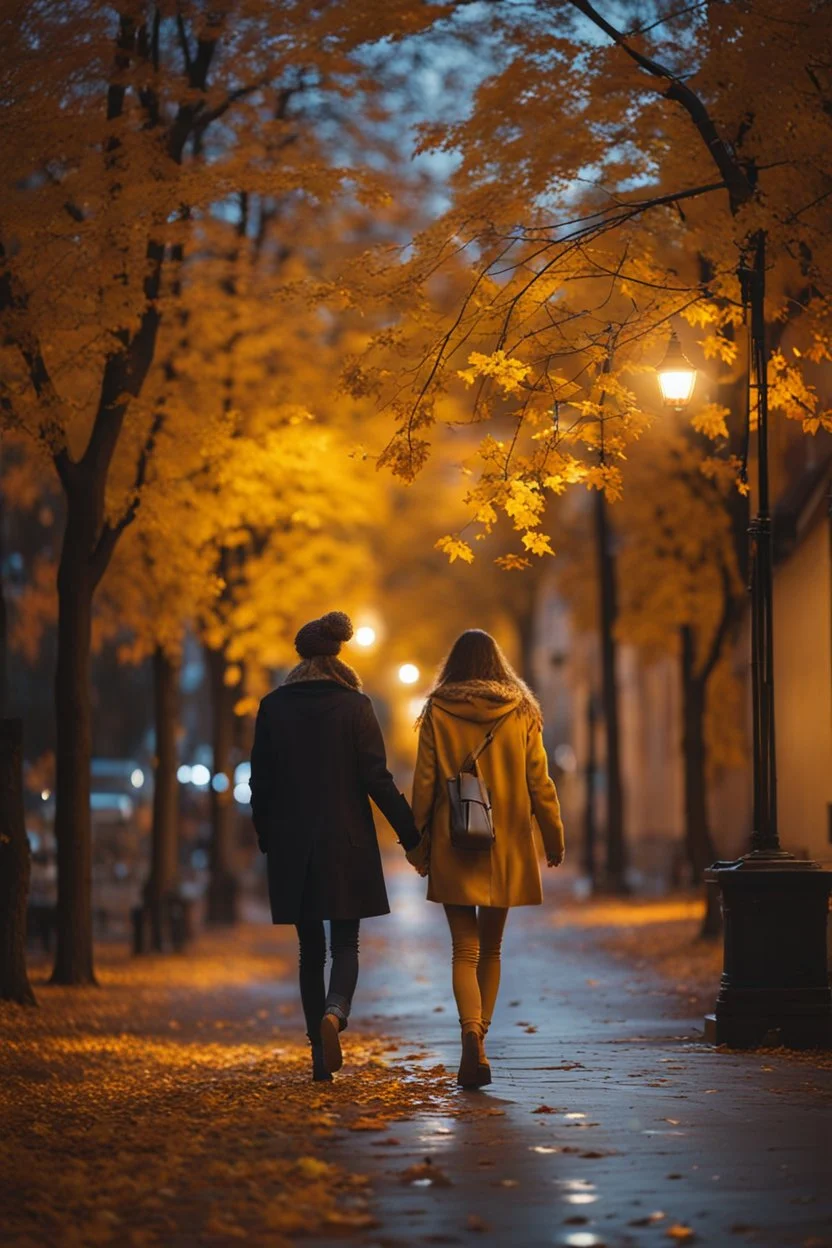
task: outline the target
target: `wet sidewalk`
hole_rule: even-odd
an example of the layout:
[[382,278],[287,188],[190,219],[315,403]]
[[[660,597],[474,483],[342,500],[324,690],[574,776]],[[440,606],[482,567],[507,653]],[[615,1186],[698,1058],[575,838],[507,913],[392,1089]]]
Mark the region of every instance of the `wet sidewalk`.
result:
[[185,955],[134,959],[123,945],[97,949],[100,988],[51,988],[42,958],[31,969],[40,1009],[0,1008],[0,1242],[20,1248],[221,1248],[241,1241],[268,1248],[306,1243],[322,1248],[398,1248],[431,1244],[645,1248],[672,1243],[817,1248],[832,1244],[831,1121],[832,1067],[829,1057],[717,1053],[701,1043],[701,1007],[646,967],[636,967],[606,930],[588,928],[601,912],[565,908],[566,878],[547,873],[548,905],[512,911],[506,933],[503,986],[489,1043],[495,1081],[487,1092],[460,1092],[455,1085],[459,1037],[450,984],[449,937],[441,908],[424,902],[424,883],[401,863],[388,876],[394,914],[362,925],[362,969],[354,1015],[345,1037],[346,1065],[333,1084],[312,1084],[297,990],[295,931],[262,923],[205,933]]
[[[828,1061],[770,1053],[738,1055],[714,1051],[701,1042],[702,1017],[679,1018],[680,999],[671,987],[648,973],[630,979],[625,965],[603,953],[585,930],[557,926],[558,882],[550,874],[547,906],[512,911],[506,934],[502,990],[488,1046],[495,1079],[488,1091],[455,1094],[478,1105],[472,1118],[425,1114],[380,1133],[332,1140],[331,1157],[371,1175],[378,1226],[360,1241],[367,1246],[475,1243],[592,1248],[684,1242],[815,1248],[832,1243],[832,1077]],[[424,882],[397,871],[389,881],[394,916],[365,923],[356,1024],[403,1038],[408,1059],[414,1042],[426,1044],[425,1063],[443,1062],[452,1081],[458,1059],[458,1031],[451,994],[447,930],[441,908],[422,901]],[[350,1079],[348,1061],[339,1080]]]

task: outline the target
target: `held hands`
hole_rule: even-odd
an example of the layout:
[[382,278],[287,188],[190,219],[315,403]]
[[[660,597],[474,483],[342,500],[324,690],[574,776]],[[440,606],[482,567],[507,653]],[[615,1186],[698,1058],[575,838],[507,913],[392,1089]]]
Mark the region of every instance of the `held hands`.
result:
[[547,866],[550,868],[558,867],[564,862],[565,851],[561,850],[557,855],[551,855],[547,854]]
[[424,877],[429,873],[430,839],[426,829],[421,835],[419,843],[411,849],[406,851],[406,859],[419,875]]

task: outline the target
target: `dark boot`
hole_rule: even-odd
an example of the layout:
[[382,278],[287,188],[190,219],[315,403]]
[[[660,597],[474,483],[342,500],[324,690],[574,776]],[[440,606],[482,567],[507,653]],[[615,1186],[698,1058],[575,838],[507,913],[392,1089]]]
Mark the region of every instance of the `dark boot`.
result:
[[320,1032],[322,1053],[325,1067],[330,1074],[339,1070],[343,1063],[339,1034],[343,1027],[342,1020],[333,1013],[327,1012],[322,1020]]
[[332,1075],[327,1069],[324,1058],[323,1048],[321,1044],[312,1044],[312,1050],[313,1081],[317,1082],[326,1081],[332,1081]]
[[480,1087],[478,1072],[479,1068],[479,1055],[481,1040],[479,1033],[474,1030],[466,1030],[462,1036],[462,1049],[461,1060],[457,1078],[457,1083],[463,1088],[470,1089]]

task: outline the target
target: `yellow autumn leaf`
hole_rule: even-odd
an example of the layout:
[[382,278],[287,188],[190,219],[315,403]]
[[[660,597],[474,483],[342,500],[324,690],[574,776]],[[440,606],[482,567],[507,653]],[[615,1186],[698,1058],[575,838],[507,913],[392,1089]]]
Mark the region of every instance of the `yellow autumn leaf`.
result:
[[555,555],[550,543],[550,539],[547,534],[535,531],[523,534],[522,538],[522,542],[526,550],[538,556],[549,555]]
[[691,423],[694,429],[711,439],[723,438],[728,436],[728,427],[725,419],[730,415],[730,409],[719,404],[713,403],[707,403],[700,408],[691,416]]
[[459,538],[448,535],[438,540],[435,544],[435,548],[446,554],[452,564],[458,559],[471,564],[474,560],[474,554],[469,544]]

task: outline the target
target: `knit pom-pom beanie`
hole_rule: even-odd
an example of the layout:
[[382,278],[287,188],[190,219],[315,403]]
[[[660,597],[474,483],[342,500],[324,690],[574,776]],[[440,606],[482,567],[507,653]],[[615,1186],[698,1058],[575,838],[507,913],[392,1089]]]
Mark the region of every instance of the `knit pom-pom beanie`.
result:
[[348,616],[344,612],[334,611],[304,625],[297,634],[295,640],[295,648],[302,659],[307,660],[322,656],[336,656],[340,651],[342,643],[353,636],[353,626]]

